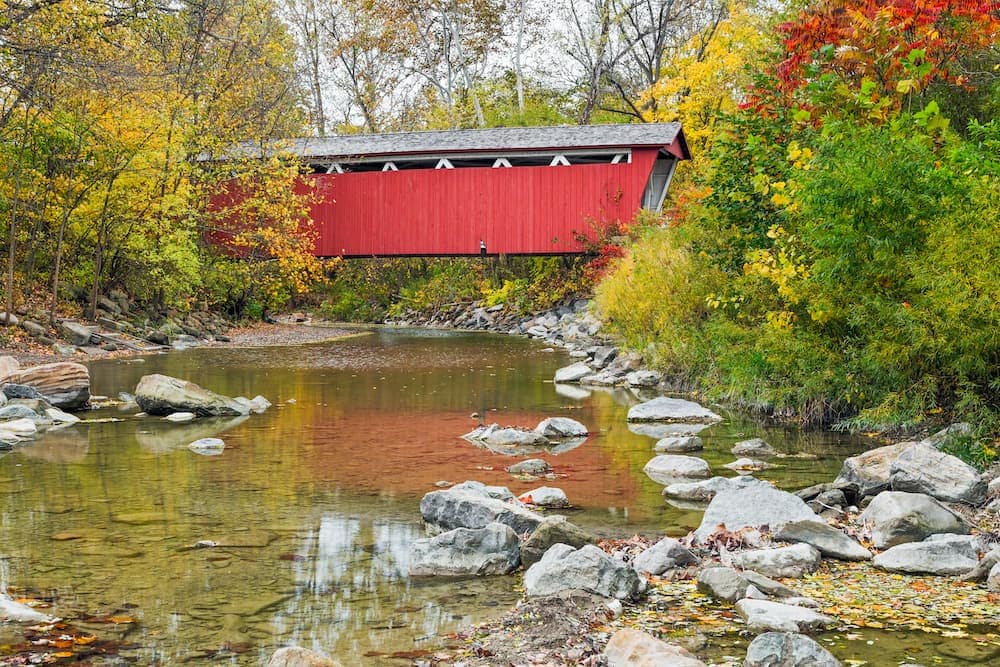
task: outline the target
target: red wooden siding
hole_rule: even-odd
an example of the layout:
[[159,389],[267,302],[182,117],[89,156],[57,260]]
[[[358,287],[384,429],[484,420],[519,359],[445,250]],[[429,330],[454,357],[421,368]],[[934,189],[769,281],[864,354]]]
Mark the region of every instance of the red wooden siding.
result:
[[638,209],[657,154],[657,149],[632,149],[632,163],[500,168],[423,169],[319,175],[306,177],[320,197],[312,212],[318,235],[315,254],[322,256],[478,255],[480,238],[485,240],[489,254],[543,254],[578,253],[585,249],[577,235],[594,236],[592,225],[630,220]]

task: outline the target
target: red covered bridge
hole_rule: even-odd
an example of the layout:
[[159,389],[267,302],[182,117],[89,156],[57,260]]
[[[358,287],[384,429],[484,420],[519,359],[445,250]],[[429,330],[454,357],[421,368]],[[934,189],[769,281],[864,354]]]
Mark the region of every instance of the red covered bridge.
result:
[[541,255],[580,253],[586,249],[580,236],[595,237],[595,227],[631,219],[641,207],[657,211],[661,206],[678,160],[691,158],[679,123],[666,124],[524,127],[293,139],[289,150],[310,167],[312,184],[319,196],[311,212],[319,234],[315,254],[322,257],[478,255],[483,244],[488,254]]

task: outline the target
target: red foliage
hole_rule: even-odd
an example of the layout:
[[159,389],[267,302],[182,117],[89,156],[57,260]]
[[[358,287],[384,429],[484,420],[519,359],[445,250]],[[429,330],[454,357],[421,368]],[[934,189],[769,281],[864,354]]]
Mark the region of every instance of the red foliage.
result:
[[[778,27],[783,39],[784,57],[776,69],[778,92],[791,97],[819,74],[831,72],[848,83],[857,84],[864,78],[874,83],[878,94],[894,94],[901,80],[914,79],[917,88],[936,80],[964,86],[968,81],[957,66],[962,56],[989,48],[1000,38],[1000,3],[963,0],[822,0],[812,4],[793,20]],[[916,73],[905,59],[915,50],[923,53],[920,63],[927,64]],[[759,109],[767,95],[766,91],[756,91],[744,106]]]

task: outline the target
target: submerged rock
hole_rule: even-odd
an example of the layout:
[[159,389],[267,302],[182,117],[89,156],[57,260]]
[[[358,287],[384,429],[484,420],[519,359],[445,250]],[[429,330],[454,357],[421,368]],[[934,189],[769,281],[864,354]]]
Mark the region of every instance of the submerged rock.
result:
[[340,667],[340,663],[328,656],[300,647],[286,647],[277,650],[272,656],[265,667]]
[[53,620],[52,617],[39,612],[24,604],[15,601],[9,597],[4,593],[0,592],[0,621],[22,623],[30,623],[49,622]]
[[884,549],[908,542],[918,542],[933,534],[946,533],[967,534],[970,528],[963,520],[932,497],[922,494],[891,491],[886,491],[875,497],[869,505],[858,517],[858,522],[871,527],[872,541],[876,549]]
[[248,414],[249,409],[232,398],[207,390],[194,383],[159,374],[151,374],[141,378],[134,393],[136,401],[142,410],[151,415],[166,415],[177,412],[191,412],[199,416],[236,416]]
[[769,469],[774,466],[764,461],[748,458],[741,458],[722,466],[740,473],[755,472]]
[[222,439],[216,438],[202,438],[192,442],[188,445],[188,449],[197,454],[212,456],[222,454],[225,448],[225,443]]
[[756,637],[749,645],[743,667],[841,667],[841,663],[821,645],[805,635],[788,632],[766,632]]
[[639,596],[643,587],[638,575],[633,569],[621,561],[613,558],[597,547],[589,544],[577,549],[565,544],[556,544],[545,553],[541,560],[532,565],[523,576],[526,595],[534,597],[554,594],[560,591],[578,589],[610,598],[633,599]]
[[708,409],[694,402],[681,399],[666,397],[659,397],[634,406],[628,412],[627,419],[631,422],[666,421],[705,423],[722,421],[722,417]]
[[517,568],[520,560],[518,535],[508,526],[497,523],[491,523],[481,529],[458,528],[427,539],[421,539],[414,542],[411,553],[410,576],[479,576],[508,574]]
[[610,639],[604,651],[608,667],[706,667],[704,663],[684,648],[675,644],[669,644],[637,629],[623,629],[617,631]]

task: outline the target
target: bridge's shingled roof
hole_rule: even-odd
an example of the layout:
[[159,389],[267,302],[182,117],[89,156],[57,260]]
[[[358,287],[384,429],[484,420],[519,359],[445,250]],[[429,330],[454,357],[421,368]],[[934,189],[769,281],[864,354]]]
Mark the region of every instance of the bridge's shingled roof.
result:
[[[667,123],[531,127],[513,127],[461,130],[409,132],[368,135],[347,135],[293,139],[274,144],[274,149],[291,153],[304,159],[314,159],[359,156],[381,156],[422,154],[495,153],[536,150],[651,146],[668,147],[680,137],[681,150],[687,154],[680,123]],[[260,157],[260,147],[243,144],[236,152],[243,157]]]

